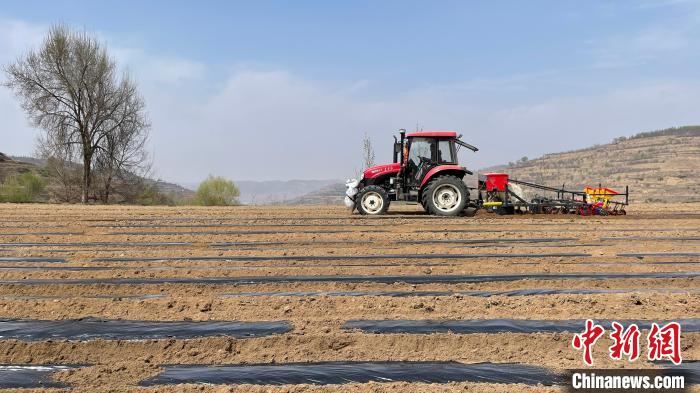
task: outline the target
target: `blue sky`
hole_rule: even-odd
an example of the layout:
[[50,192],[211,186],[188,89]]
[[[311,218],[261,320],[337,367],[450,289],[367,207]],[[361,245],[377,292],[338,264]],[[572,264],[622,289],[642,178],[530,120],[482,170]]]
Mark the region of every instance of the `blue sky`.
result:
[[[700,3],[678,0],[600,2],[516,1],[509,2],[325,1],[196,2],[176,1],[65,1],[60,4],[44,1],[5,1],[0,12],[0,62],[5,63],[38,44],[48,25],[59,22],[100,35],[118,62],[138,80],[152,119],[151,144],[157,176],[176,181],[193,182],[211,173],[238,179],[340,178],[350,176],[359,168],[361,140],[365,131],[372,137],[380,161],[390,159],[391,135],[397,128],[454,129],[483,150],[460,158],[473,168],[609,141],[615,137],[670,126],[699,123]],[[16,154],[31,154],[35,135],[8,91],[0,91],[0,134],[3,140],[0,150]]]

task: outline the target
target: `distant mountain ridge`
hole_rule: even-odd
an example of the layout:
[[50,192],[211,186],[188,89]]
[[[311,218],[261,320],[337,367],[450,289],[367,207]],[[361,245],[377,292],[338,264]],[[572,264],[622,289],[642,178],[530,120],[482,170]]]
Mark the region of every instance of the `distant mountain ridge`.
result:
[[[240,191],[239,201],[244,204],[258,205],[273,204],[285,204],[307,194],[311,194],[321,192],[324,188],[334,184],[343,183],[338,180],[328,179],[330,180],[279,180],[263,181],[233,180]],[[180,183],[191,190],[196,190],[199,183]]]
[[346,187],[344,182],[335,182],[335,183],[327,185],[320,189],[311,193],[308,193],[294,198],[282,201],[281,204],[290,205],[334,205],[341,204],[345,196]]
[[245,204],[278,204],[286,201],[291,200],[306,194],[317,192],[327,186],[339,182],[338,180],[330,179],[325,180],[297,180],[275,181],[234,181],[241,193],[240,201]]

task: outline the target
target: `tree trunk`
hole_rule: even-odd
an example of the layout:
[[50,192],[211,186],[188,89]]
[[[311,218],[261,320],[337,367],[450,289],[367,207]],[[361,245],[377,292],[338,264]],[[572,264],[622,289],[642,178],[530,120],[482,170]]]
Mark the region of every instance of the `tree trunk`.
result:
[[88,203],[89,198],[89,194],[91,183],[91,157],[87,155],[84,155],[83,164],[83,182],[82,199],[82,203],[84,204]]
[[112,175],[109,175],[106,180],[105,185],[104,204],[109,204],[109,198],[111,186],[112,179]]

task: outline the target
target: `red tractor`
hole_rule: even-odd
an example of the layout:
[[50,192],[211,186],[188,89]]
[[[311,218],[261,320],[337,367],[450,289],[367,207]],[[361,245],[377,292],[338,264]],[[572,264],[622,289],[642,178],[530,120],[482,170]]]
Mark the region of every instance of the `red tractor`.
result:
[[434,215],[451,216],[460,215],[470,203],[469,191],[463,180],[464,175],[473,173],[458,164],[457,153],[461,146],[476,152],[477,148],[460,140],[455,131],[444,131],[415,132],[407,134],[403,128],[400,132],[400,140],[394,139],[393,163],[371,167],[365,170],[360,180],[348,182],[346,204],[364,215],[378,215],[386,213],[391,201],[400,201],[420,203],[427,212]]

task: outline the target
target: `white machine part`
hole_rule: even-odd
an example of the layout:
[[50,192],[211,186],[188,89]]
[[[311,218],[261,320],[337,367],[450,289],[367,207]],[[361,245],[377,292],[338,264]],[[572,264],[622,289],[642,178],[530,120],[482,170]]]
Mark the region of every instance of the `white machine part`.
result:
[[359,180],[353,179],[348,179],[346,182],[347,191],[346,189],[346,197],[344,198],[344,202],[347,207],[354,210],[355,206],[355,196],[357,195],[358,191]]
[[510,183],[508,185],[508,189],[509,187],[511,193],[523,199],[524,199],[524,192],[522,187],[516,184]]

